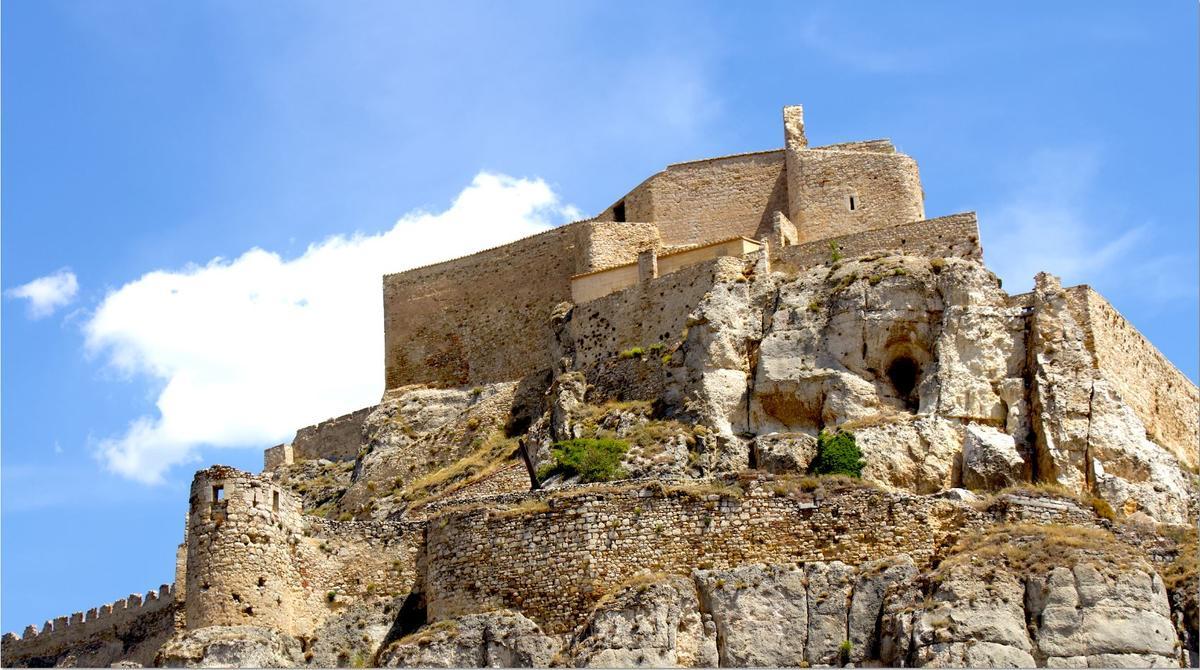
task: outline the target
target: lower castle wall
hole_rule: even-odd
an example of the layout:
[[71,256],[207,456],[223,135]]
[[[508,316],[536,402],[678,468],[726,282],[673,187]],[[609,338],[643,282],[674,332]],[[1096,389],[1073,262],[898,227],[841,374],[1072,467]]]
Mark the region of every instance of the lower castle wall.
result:
[[297,460],[327,459],[332,460],[352,460],[356,458],[361,444],[362,426],[367,417],[376,407],[372,406],[298,430],[292,443],[293,457]]
[[4,667],[25,666],[52,667],[65,660],[67,656],[74,656],[78,666],[103,667],[120,660],[130,660],[150,666],[158,647],[173,633],[173,616],[176,606],[174,586],[164,585],[143,595],[135,594],[110,604],[46,622],[41,630],[29,625],[20,638],[12,634],[5,634],[0,650]]
[[753,486],[741,501],[699,488],[689,492],[673,492],[648,485],[621,492],[590,493],[585,486],[576,494],[557,498],[528,494],[523,500],[543,500],[545,508],[517,508],[516,514],[479,509],[446,514],[429,522],[425,594],[431,620],[497,608],[512,608],[524,612],[551,633],[567,633],[580,624],[599,598],[641,571],[688,573],[696,567],[724,568],[750,562],[792,562],[838,560],[853,564],[905,551],[924,565],[964,528],[986,524],[985,514],[948,501],[864,488],[839,492],[827,499],[772,490],[770,483]]
[[1194,383],[1168,360],[1102,296],[1087,285],[1069,288],[1071,308],[1080,324],[1087,324],[1089,332],[1086,340],[1093,353],[1096,367],[1132,408],[1145,425],[1148,437],[1169,450],[1186,465],[1194,469],[1200,464],[1200,435],[1197,420],[1200,415],[1200,391]]

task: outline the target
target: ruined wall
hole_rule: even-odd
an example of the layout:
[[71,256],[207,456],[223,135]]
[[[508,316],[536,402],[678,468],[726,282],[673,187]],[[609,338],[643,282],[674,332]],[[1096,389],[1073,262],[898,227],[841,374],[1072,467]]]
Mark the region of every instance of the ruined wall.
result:
[[353,460],[357,456],[361,443],[362,425],[366,418],[376,407],[371,406],[298,430],[292,443],[293,455],[296,460],[313,460],[322,458],[329,460]]
[[552,306],[570,299],[569,277],[576,273],[576,241],[579,225],[572,224],[466,257],[383,277],[386,385],[388,389],[419,382],[448,387],[518,379],[550,365],[545,356],[551,342],[548,322]]
[[188,629],[222,625],[268,626],[292,635],[307,633],[348,603],[407,594],[416,582],[417,558],[424,540],[423,524],[394,522],[334,522],[302,514],[300,500],[268,479],[226,467],[218,466],[197,473],[192,484],[187,540],[186,589],[186,623]]
[[112,603],[45,622],[41,630],[31,625],[26,627],[21,638],[11,633],[5,635],[2,642],[3,666],[52,667],[72,656],[75,660],[68,664],[90,667],[105,667],[115,662],[124,660],[150,665],[158,648],[173,633],[173,613],[176,607],[174,586],[163,585],[156,591],[149,591],[145,595],[135,594]]
[[822,239],[924,219],[924,197],[916,162],[904,154],[889,152],[880,143],[853,143],[832,148],[796,151],[792,161],[787,176],[788,216],[798,229],[800,242]]
[[1189,467],[1196,468],[1200,463],[1200,423],[1200,391],[1194,383],[1168,360],[1102,296],[1088,286],[1082,285],[1068,289],[1073,315],[1080,324],[1086,324],[1087,334],[1085,342],[1093,355],[1096,367],[1133,409],[1144,424],[1149,438],[1167,449]]
[[[772,212],[785,210],[787,203],[787,183],[784,172],[784,151],[773,150],[674,164],[646,180],[623,198],[625,221],[654,221],[665,245],[688,245],[737,236],[756,238],[761,227],[769,228]],[[596,218],[600,220],[613,220],[614,212],[611,207]]]
[[835,243],[843,257],[850,258],[872,253],[890,251],[933,258],[940,257],[956,257],[977,260],[983,260],[975,212],[967,212],[880,229],[813,241],[773,251],[773,270],[795,272],[829,261],[832,255],[830,244]]
[[[497,608],[519,609],[552,633],[567,633],[580,623],[601,596],[641,571],[687,574],[696,567],[725,568],[745,563],[839,560],[852,564],[908,551],[921,565],[946,546],[965,525],[985,523],[984,514],[948,501],[862,488],[843,491],[824,498],[765,483],[751,486],[742,499],[721,495],[720,489],[694,485],[691,490],[672,491],[647,484],[620,491],[590,492],[586,487],[569,496],[540,496],[544,506],[510,512],[481,509],[448,514],[431,522],[428,532],[426,594],[431,619]],[[523,499],[540,499],[531,493]]]

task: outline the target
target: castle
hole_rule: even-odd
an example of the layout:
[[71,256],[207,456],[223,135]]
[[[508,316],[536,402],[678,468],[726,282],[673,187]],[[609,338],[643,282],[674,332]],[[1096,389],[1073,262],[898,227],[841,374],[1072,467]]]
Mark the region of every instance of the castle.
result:
[[[1195,524],[1200,391],[1096,292],[1039,275],[1034,292],[1009,296],[985,267],[974,212],[927,219],[917,164],[886,139],[809,147],[801,107],[786,107],[783,149],[674,164],[650,177],[596,216],[472,255],[383,277],[386,391],[380,404],[300,430],[292,442],[266,449],[261,475],[216,465],[195,474],[174,585],[3,636],[4,665],[210,663],[311,665],[719,665],[864,663],[953,665],[1156,664],[1196,658],[1194,571],[1165,587],[1162,578],[1186,560],[1186,528]],[[1127,570],[1146,583],[1105,586],[1126,595],[1112,643],[1034,625],[1053,604],[1024,596],[1012,636],[943,628],[945,575],[967,538],[1017,532],[1046,541],[1063,526],[1131,553]],[[589,484],[535,474],[562,440],[599,436],[626,440],[625,482]],[[737,623],[755,618],[721,593],[735,584],[751,602],[761,583],[790,583],[779,565],[802,574],[800,628],[766,644]],[[865,486],[804,478],[823,432],[853,429],[866,459]],[[662,604],[643,594],[681,588],[666,648],[612,622]],[[1079,541],[1059,553],[1087,566],[1102,550]],[[986,591],[986,615],[1003,621],[1011,605]],[[1035,583],[1006,573],[992,579],[1028,591]]]

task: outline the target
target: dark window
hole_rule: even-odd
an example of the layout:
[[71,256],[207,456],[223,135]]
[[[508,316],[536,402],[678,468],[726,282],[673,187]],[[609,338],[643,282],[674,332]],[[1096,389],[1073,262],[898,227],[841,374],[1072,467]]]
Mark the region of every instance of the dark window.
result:
[[220,485],[217,485],[212,487],[212,497],[214,502],[222,502],[224,499],[224,487]]
[[849,198],[849,210],[852,211],[856,210],[856,206],[857,204],[856,200],[856,196],[852,195]]
[[279,509],[279,491],[274,491],[273,494],[273,511],[278,513]]
[[616,222],[626,222],[626,217],[625,204],[623,200],[616,203],[613,207],[613,220]]

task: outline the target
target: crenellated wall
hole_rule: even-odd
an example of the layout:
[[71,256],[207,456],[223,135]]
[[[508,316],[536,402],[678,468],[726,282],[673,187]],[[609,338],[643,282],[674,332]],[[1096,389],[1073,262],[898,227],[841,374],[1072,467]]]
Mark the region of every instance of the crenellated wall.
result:
[[27,626],[20,638],[12,633],[4,634],[2,644],[3,666],[54,666],[72,654],[80,666],[105,666],[121,660],[129,660],[149,665],[158,647],[173,631],[173,615],[176,605],[174,585],[162,585],[159,589],[149,591],[145,595],[135,594],[109,604],[45,622],[40,630],[33,625]]

